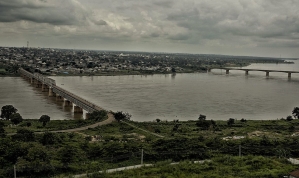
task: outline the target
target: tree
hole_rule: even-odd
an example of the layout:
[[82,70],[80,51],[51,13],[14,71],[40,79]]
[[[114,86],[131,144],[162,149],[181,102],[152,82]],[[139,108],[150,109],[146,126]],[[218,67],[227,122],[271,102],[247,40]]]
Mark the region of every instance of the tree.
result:
[[32,125],[31,122],[27,122],[26,125],[28,127],[30,127]]
[[4,126],[5,124],[4,123],[0,121],[0,137],[5,137],[6,136]]
[[39,121],[43,123],[43,127],[44,126],[50,121],[50,117],[47,115],[42,115],[39,120]]
[[196,124],[197,127],[201,127],[201,129],[206,130],[208,130],[212,124],[213,128],[216,124],[214,120],[213,122],[213,120],[209,121],[206,120],[206,116],[201,114],[200,113],[198,120],[198,122]]
[[239,121],[243,122],[247,122],[247,120],[243,118]]
[[13,140],[16,140],[26,142],[31,142],[35,141],[35,136],[34,132],[26,129],[19,129],[16,134],[12,136]]
[[292,112],[293,116],[298,119],[299,119],[299,107],[295,107],[293,111]]
[[161,121],[158,117],[156,120],[157,124],[158,123]]
[[42,136],[40,140],[40,142],[44,145],[51,145],[55,144],[57,138],[55,134],[50,132],[45,132]]
[[231,118],[227,121],[227,125],[231,126],[232,125],[234,124],[235,120],[236,119]]
[[95,111],[91,113],[90,114],[88,118],[90,120],[100,121],[104,120],[108,118],[107,111],[103,110],[99,111]]
[[19,158],[16,163],[18,172],[20,172],[20,174],[31,175],[35,175],[32,177],[42,177],[45,175],[49,175],[54,169],[50,162],[50,155],[49,155],[44,147],[38,144],[31,144],[31,147],[28,149],[27,154]]
[[11,122],[16,125],[22,122],[23,120],[22,116],[18,113],[13,113],[15,114],[11,114],[10,117]]
[[83,160],[82,158],[85,158],[86,156],[82,151],[82,150],[75,146],[71,145],[65,145],[65,146],[59,149],[58,152],[60,162],[62,163],[64,167],[68,167],[70,164],[75,163],[76,163]]
[[173,72],[171,73],[176,73],[176,69],[172,67],[171,71]]
[[114,113],[114,116],[117,121],[120,121],[126,119],[126,120],[130,120],[131,116],[129,113],[127,113],[120,111],[116,111],[118,112]]
[[17,109],[11,105],[5,105],[7,106],[3,106],[1,110],[1,115],[0,117],[4,119],[4,117],[7,121],[8,120],[10,119],[10,115],[16,113],[17,111]]
[[207,120],[206,119],[206,115],[204,115],[200,114],[198,119],[201,121]]
[[292,121],[293,119],[293,117],[291,116],[287,116],[286,119],[288,121]]

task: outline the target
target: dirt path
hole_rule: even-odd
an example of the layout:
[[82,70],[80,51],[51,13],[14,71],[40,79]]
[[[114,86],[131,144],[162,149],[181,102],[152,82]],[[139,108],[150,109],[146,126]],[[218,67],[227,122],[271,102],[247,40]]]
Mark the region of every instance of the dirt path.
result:
[[115,121],[116,121],[112,113],[108,113],[108,119],[105,120],[94,124],[78,128],[70,129],[63,130],[49,131],[52,132],[56,133],[59,132],[76,132],[84,130],[87,130],[89,128],[95,128],[95,127],[109,124]]
[[121,122],[131,126],[132,127],[133,127],[140,130],[153,135],[161,138],[164,138],[164,136],[154,133],[144,129],[138,127],[132,124],[125,121],[121,121]]

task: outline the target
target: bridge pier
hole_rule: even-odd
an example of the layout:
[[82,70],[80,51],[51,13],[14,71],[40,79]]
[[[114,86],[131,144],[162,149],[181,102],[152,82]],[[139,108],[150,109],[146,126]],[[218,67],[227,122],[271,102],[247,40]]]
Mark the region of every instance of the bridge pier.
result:
[[72,107],[73,105],[73,103],[72,102],[68,100],[64,100],[64,107]]
[[78,106],[74,106],[74,113],[83,113],[83,109]]
[[42,84],[42,92],[46,92],[49,91],[49,87],[45,84]]
[[50,97],[55,96],[57,95],[53,92],[53,88],[49,88],[49,93],[48,96]]
[[[43,90],[41,91],[48,91],[48,96],[50,97],[55,96],[57,103],[62,103],[63,101],[63,109],[66,111],[72,111],[73,109],[74,115],[79,115],[82,117],[85,109],[88,113],[85,115],[87,119],[90,117],[90,111],[91,112],[95,110],[99,110],[101,108],[91,103],[84,99],[63,89],[58,86],[56,86],[56,82],[52,79],[37,73],[33,74],[21,68],[20,67],[19,72],[22,77],[27,80],[34,86]],[[73,108],[72,106],[74,106],[74,110]]]
[[249,73],[249,71],[247,69],[245,72],[245,75],[248,75]]
[[37,80],[35,82],[35,86],[36,88],[40,88],[42,85],[42,83]]
[[229,74],[229,69],[226,69],[226,74]]
[[63,100],[64,102],[64,98],[62,96],[58,95],[56,95],[56,101],[62,102]]
[[266,77],[269,77],[269,73],[270,72],[266,71]]
[[86,113],[85,115],[85,119],[89,119],[90,115],[90,113]]
[[289,72],[288,73],[288,78],[291,78],[291,74],[293,73]]

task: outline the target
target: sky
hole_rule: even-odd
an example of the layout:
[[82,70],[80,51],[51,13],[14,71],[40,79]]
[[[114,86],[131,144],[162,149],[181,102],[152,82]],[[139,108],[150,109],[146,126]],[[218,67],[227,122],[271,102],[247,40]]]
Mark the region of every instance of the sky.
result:
[[121,51],[138,51],[184,53],[259,56],[290,58],[299,58],[299,0],[293,0],[164,0],[59,0],[0,0],[0,46],[11,46],[20,47],[27,46],[27,40],[30,47],[76,49],[109,50]]

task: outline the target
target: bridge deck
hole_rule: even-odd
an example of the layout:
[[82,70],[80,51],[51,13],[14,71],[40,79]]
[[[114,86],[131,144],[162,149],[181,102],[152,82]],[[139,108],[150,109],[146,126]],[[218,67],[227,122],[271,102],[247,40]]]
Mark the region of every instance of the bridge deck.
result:
[[216,69],[231,70],[235,70],[250,71],[255,71],[270,72],[275,72],[290,73],[299,73],[299,71],[293,71],[279,70],[275,70],[259,69],[250,69],[234,68],[230,68],[218,67],[220,68],[214,67],[216,68],[209,68],[212,69]]
[[55,80],[49,78],[40,74],[34,73],[36,74],[33,74],[21,68],[19,70],[21,74],[25,75],[28,77],[33,78],[39,81],[53,89],[53,92],[65,98],[65,99],[70,101],[76,105],[89,112],[104,110],[101,107],[78,96],[60,87],[56,86],[56,84]]

